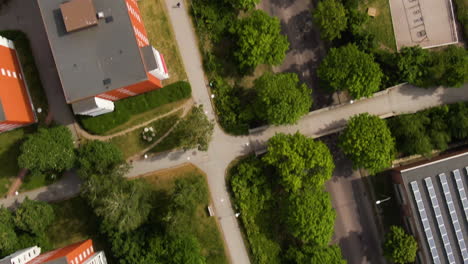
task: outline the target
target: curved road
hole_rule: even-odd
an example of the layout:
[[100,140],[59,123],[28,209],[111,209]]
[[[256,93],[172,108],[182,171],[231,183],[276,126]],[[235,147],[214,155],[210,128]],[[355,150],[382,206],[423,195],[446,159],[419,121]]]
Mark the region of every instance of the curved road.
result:
[[[349,104],[344,104],[325,109],[318,110],[310,113],[293,126],[270,127],[249,136],[235,137],[225,134],[216,123],[213,139],[208,152],[189,151],[185,152],[177,151],[139,161],[133,162],[133,168],[127,177],[132,177],[161,169],[173,167],[186,162],[192,162],[203,170],[208,175],[208,182],[214,203],[215,213],[219,220],[229,253],[233,264],[245,264],[250,263],[229,198],[225,180],[226,170],[230,162],[239,156],[263,149],[268,138],[279,132],[288,133],[300,132],[311,137],[318,137],[339,131],[345,124],[347,119],[356,114],[366,112],[377,115],[383,118],[398,114],[418,111],[432,106],[468,100],[468,83],[461,88],[455,89],[422,89],[406,85],[399,86],[378,94],[371,98],[365,99]],[[208,91],[201,62],[201,58],[189,16],[185,7],[179,8],[173,8],[177,1],[167,0],[166,4],[189,80],[193,88],[193,97],[196,103],[203,104],[209,118],[215,119]],[[79,184],[71,175],[62,182],[8,199],[1,200],[0,204],[8,206],[16,201],[20,201],[27,195],[33,199],[55,200],[76,194],[79,189]],[[38,51],[35,40],[32,44],[34,50]],[[54,94],[52,98],[56,98],[60,94]],[[46,82],[45,86],[51,84]]]

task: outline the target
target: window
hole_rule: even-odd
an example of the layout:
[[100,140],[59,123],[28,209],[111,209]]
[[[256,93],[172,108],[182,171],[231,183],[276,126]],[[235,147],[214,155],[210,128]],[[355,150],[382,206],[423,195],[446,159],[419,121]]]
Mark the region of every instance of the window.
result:
[[82,254],[80,252],[79,256],[79,260],[82,261]]

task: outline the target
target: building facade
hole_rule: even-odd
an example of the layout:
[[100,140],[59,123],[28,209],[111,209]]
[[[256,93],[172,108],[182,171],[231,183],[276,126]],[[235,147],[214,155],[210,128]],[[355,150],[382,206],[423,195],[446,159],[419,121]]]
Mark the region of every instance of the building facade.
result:
[[113,111],[112,102],[154,90],[162,87],[162,80],[169,78],[167,67],[163,55],[150,44],[146,31],[136,0],[38,0],[40,10],[65,97],[67,102],[72,105],[74,112],[78,114],[94,116]]
[[36,122],[36,117],[34,113],[31,99],[27,87],[18,56],[13,42],[0,36],[0,133],[16,128],[34,123]]
[[87,240],[85,241],[79,242],[65,247],[41,254],[41,249],[36,246],[18,251],[0,261],[0,264],[107,264],[107,260],[103,251],[95,252],[94,249],[92,240]]

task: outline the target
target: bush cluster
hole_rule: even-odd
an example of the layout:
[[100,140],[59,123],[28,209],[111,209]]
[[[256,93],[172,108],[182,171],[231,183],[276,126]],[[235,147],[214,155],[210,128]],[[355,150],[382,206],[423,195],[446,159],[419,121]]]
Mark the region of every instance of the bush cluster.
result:
[[115,102],[115,109],[113,112],[95,117],[82,116],[78,116],[78,119],[84,128],[88,131],[94,134],[103,134],[110,130],[123,124],[129,120],[131,116],[145,112],[165,104],[188,98],[191,96],[191,88],[189,83],[184,81],[180,81],[175,83],[168,85],[163,88],[139,95],[131,97]]
[[342,259],[340,247],[329,245],[333,234],[335,215],[329,195],[324,189],[324,182],[330,178],[334,167],[332,156],[325,144],[297,133],[293,135],[278,134],[268,142],[268,153],[262,157],[251,156],[237,163],[230,171],[230,187],[235,199],[235,205],[240,213],[240,218],[244,227],[253,257],[251,262],[260,264],[285,263],[326,263],[341,264],[346,262]]
[[414,154],[429,155],[432,150],[443,150],[447,149],[450,143],[468,139],[468,103],[456,103],[458,104],[447,105],[433,108],[413,114],[403,115],[389,119],[387,121],[394,137],[396,138],[396,146],[398,151],[404,155],[412,155]]
[[44,253],[52,248],[47,236],[46,231],[53,222],[55,218],[54,210],[52,206],[45,202],[35,201],[26,198],[16,210],[12,211],[0,206],[0,259],[16,251],[36,245],[40,247]]

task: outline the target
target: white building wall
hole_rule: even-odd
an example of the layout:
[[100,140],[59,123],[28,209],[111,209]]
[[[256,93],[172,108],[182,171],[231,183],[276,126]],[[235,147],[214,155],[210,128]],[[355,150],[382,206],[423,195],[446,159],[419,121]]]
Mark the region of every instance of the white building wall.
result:
[[101,251],[96,253],[84,262],[83,264],[107,264],[107,261],[105,255],[103,251]]
[[160,80],[164,80],[169,78],[169,76],[168,72],[165,71],[164,68],[162,60],[161,55],[154,47],[152,47],[153,53],[155,57],[156,61],[157,65],[158,63],[158,68],[149,72],[151,74]]
[[76,114],[81,115],[96,116],[111,112],[113,112],[115,107],[113,102],[112,101],[96,97],[80,101],[76,103],[72,104],[73,112]]
[[26,264],[26,263],[40,255],[41,250],[39,247],[35,246],[33,247],[27,248],[16,252],[0,260],[0,264]]

